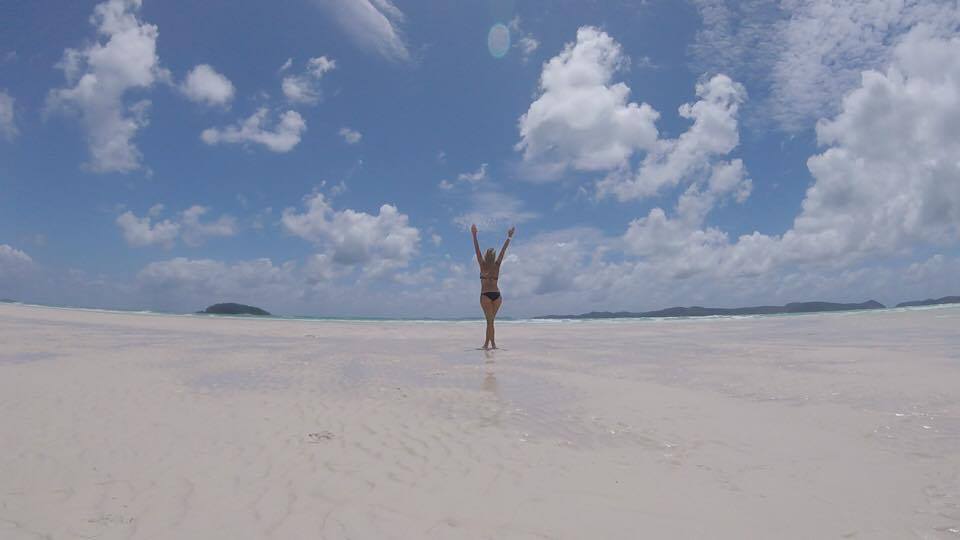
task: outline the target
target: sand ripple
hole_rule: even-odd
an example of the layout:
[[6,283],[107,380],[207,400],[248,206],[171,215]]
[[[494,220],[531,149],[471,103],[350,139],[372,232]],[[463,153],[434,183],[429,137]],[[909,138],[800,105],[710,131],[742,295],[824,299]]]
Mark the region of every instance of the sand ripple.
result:
[[906,311],[856,316],[577,325],[509,324],[497,336],[509,348],[489,354],[471,347],[482,328],[473,324],[352,323],[199,319],[0,306],[0,465],[0,538],[251,538],[960,538],[960,396],[957,392],[960,309]]

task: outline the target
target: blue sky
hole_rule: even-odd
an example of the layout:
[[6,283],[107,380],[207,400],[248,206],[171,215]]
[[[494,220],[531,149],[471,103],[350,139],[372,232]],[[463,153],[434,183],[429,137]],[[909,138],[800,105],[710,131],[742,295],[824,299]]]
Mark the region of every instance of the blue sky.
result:
[[960,21],[955,2],[807,1],[484,2],[445,5],[385,0],[296,0],[284,3],[108,0],[104,2],[19,2],[6,9],[0,41],[0,296],[56,304],[191,311],[217,301],[242,301],[287,314],[399,316],[468,316],[477,313],[478,280],[467,226],[478,222],[483,246],[499,244],[511,223],[519,233],[503,269],[504,313],[512,316],[689,305],[736,305],[818,299],[887,302],[958,293],[960,229]]

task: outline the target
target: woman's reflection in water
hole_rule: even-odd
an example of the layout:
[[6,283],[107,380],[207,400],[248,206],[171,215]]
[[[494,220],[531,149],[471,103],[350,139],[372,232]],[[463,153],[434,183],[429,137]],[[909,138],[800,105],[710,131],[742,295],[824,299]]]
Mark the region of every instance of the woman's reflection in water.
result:
[[495,395],[499,402],[499,390],[494,368],[495,363],[494,358],[495,353],[491,350],[488,350],[484,352],[486,360],[485,376],[481,386],[482,390],[489,392]]
[[494,370],[493,351],[485,351],[485,355],[487,359],[484,371],[484,377],[481,384],[482,391],[490,394],[493,399],[484,399],[480,411],[480,415],[485,425],[500,426],[504,409],[504,405],[501,399],[498,381]]
[[499,394],[498,383],[494,372],[490,369],[488,369],[485,374],[484,379],[482,383],[482,389],[495,395],[499,400]]

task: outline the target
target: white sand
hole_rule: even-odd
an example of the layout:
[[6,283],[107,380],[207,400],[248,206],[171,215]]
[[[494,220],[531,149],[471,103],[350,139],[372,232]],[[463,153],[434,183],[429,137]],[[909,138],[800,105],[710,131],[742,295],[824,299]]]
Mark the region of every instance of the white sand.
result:
[[498,340],[506,349],[489,355],[474,349],[483,339],[480,323],[359,323],[224,319],[107,313],[0,305],[0,539],[46,538],[277,539],[326,538],[959,538],[960,532],[960,314],[959,308],[729,320],[500,324]]

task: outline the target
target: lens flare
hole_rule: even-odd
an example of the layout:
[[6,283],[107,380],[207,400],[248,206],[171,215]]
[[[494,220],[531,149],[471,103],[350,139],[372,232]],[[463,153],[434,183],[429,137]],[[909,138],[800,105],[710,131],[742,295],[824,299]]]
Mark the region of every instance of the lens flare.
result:
[[510,46],[510,33],[508,28],[502,23],[497,23],[491,27],[488,33],[487,43],[490,54],[495,58],[503,58],[509,50]]

